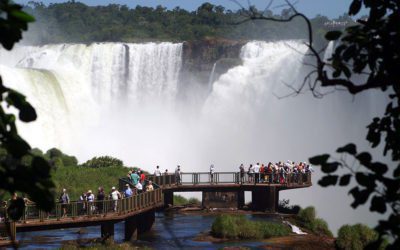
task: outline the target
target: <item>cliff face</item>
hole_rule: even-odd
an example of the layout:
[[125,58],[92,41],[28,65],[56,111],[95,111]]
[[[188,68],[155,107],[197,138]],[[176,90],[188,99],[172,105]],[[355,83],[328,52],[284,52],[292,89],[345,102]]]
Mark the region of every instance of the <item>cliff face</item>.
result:
[[214,64],[216,62],[215,79],[228,70],[233,67],[241,64],[240,53],[242,46],[246,44],[246,41],[229,40],[221,39],[205,39],[196,41],[184,42],[183,47],[183,77],[191,79],[193,78],[202,83],[207,83]]

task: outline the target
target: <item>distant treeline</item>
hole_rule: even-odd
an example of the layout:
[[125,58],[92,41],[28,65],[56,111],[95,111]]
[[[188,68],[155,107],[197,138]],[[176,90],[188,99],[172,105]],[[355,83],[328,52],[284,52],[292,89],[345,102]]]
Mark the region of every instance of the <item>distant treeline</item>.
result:
[[[171,10],[161,6],[155,8],[139,6],[135,8],[130,8],[125,5],[111,4],[107,6],[88,6],[82,3],[72,1],[64,3],[46,5],[40,2],[31,1],[26,7],[26,11],[36,16],[36,22],[30,27],[30,31],[26,35],[28,42],[35,44],[70,42],[82,43],[101,42],[114,42],[118,41],[127,42],[135,42],[153,40],[184,41],[197,40],[216,37],[230,39],[265,39],[269,40],[282,39],[302,39],[307,37],[306,27],[303,20],[297,19],[289,23],[283,23],[260,21],[252,21],[237,25],[233,24],[246,19],[243,10],[234,11],[226,10],[223,6],[204,3],[194,11],[189,11],[177,7]],[[332,21],[324,16],[317,16],[311,19],[317,40],[322,38],[328,28],[326,24],[333,21],[344,23],[352,21],[346,14]],[[270,11],[265,11],[263,16],[272,16],[279,18],[291,15],[291,11],[286,9],[277,14]]]

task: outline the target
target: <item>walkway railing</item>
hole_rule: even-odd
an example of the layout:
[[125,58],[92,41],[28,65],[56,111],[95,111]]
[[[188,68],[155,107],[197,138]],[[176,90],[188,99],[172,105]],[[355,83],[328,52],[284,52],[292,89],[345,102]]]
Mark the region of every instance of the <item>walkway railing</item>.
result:
[[66,218],[73,218],[71,219],[86,217],[94,217],[114,215],[121,215],[152,207],[162,202],[162,192],[160,188],[155,190],[135,195],[131,197],[114,200],[108,199],[100,201],[88,202],[72,202],[65,204],[57,203],[52,211],[48,213],[41,210],[34,204],[27,204],[20,222],[26,223],[30,221],[59,220]]
[[155,182],[156,183],[162,188],[163,187],[174,185],[176,184],[176,176],[173,174],[169,174],[167,175],[156,176],[152,175],[147,176],[147,179],[152,181],[154,185]]
[[293,185],[311,185],[311,173],[296,173],[284,174],[282,179],[282,174],[268,174],[270,173],[256,175],[252,174],[250,175],[246,173],[241,174],[238,172],[216,172],[212,175],[208,172],[192,172],[188,173],[181,173],[178,177],[174,175],[157,176],[151,175],[146,177],[156,183],[160,184],[160,187],[170,186],[176,184],[178,180],[180,185],[186,185],[216,184],[244,184],[242,185],[251,184],[270,184]]

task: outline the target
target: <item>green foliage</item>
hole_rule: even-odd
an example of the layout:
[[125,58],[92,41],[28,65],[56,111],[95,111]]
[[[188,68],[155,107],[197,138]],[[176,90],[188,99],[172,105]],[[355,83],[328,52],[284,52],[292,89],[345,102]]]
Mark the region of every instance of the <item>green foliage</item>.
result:
[[173,204],[179,206],[183,205],[194,204],[198,205],[202,203],[198,200],[199,199],[193,197],[188,199],[180,195],[174,195],[173,198]]
[[191,204],[200,205],[201,204],[200,200],[194,197],[192,197],[188,199],[188,203]]
[[258,239],[289,235],[291,231],[289,227],[285,225],[278,223],[267,222],[257,221],[252,221],[247,219],[242,215],[238,216],[226,215],[219,215],[215,220],[212,225],[211,233],[216,237],[222,238],[235,239]]
[[[36,2],[31,2],[26,6],[26,10],[37,18],[37,22],[31,27],[32,35],[28,34],[29,41],[33,41],[37,44],[68,42],[79,42],[83,43],[111,41],[133,42],[153,40],[183,41],[203,39],[214,37],[233,39],[301,39],[306,37],[303,31],[305,25],[301,22],[285,23],[247,22],[238,26],[233,24],[243,20],[243,11],[239,10],[235,12],[228,10],[221,6],[205,3],[198,7],[196,11],[188,11],[177,7],[171,10],[161,6],[155,8],[140,6],[131,9],[124,5],[112,4],[105,6],[88,6],[78,2],[70,2],[46,5]],[[318,16],[311,20],[315,29],[321,31],[315,35],[322,37],[326,30],[325,23],[330,20],[326,17]],[[270,12],[271,16],[280,17],[288,13],[275,14]],[[254,8],[252,9],[257,12],[262,12]]]
[[[77,166],[78,164],[78,162],[75,156],[72,156],[65,154],[58,149],[54,148],[50,149],[42,156],[49,160],[52,165],[57,168],[59,167],[68,166]],[[39,151],[37,151],[37,154],[39,154]]]
[[378,233],[374,230],[365,225],[361,224],[357,224],[352,226],[349,225],[345,225],[340,228],[338,232],[338,236],[336,240],[336,244],[339,249],[352,250],[361,250],[365,248],[369,244],[376,241],[378,238]]
[[[11,107],[16,109],[20,120],[24,122],[33,122],[37,117],[35,110],[26,100],[25,96],[10,88],[5,87],[0,76],[0,152],[0,189],[11,193],[18,191],[25,193],[43,209],[49,211],[54,206],[53,199],[54,184],[51,182],[50,175],[51,166],[45,159],[30,152],[31,148],[27,142],[19,136],[15,123],[16,121],[15,115],[8,113],[3,109],[6,107]],[[5,0],[0,1],[0,43],[5,49],[9,50],[13,48],[14,44],[22,38],[22,32],[28,29],[28,23],[33,22],[34,18],[22,10],[22,6],[13,3],[13,1]]]
[[302,227],[309,230],[315,234],[320,235],[325,235],[331,237],[333,236],[332,232],[329,229],[327,222],[320,218],[316,218],[316,212],[314,207],[311,206],[304,209],[300,209],[296,219],[297,219],[297,223]]
[[103,187],[106,193],[111,190],[111,186],[118,186],[118,181],[120,177],[126,176],[127,172],[127,168],[120,166],[114,166],[106,168],[86,168],[75,166],[70,166],[68,167],[62,167],[58,168],[53,172],[52,177],[56,185],[57,190],[60,194],[63,188],[66,188],[71,200],[77,200],[82,193],[91,190],[95,193],[99,187]]
[[234,238],[238,237],[239,233],[239,229],[237,225],[235,217],[228,215],[219,215],[215,220],[212,225],[211,232],[215,237],[224,238]]
[[299,219],[304,223],[309,223],[313,221],[316,217],[316,213],[315,208],[310,206],[311,207],[304,208],[306,209],[301,209],[298,214]]
[[99,157],[95,157],[81,165],[82,167],[97,168],[116,167],[121,167],[123,166],[123,162],[120,160],[119,159],[108,156],[103,156]]

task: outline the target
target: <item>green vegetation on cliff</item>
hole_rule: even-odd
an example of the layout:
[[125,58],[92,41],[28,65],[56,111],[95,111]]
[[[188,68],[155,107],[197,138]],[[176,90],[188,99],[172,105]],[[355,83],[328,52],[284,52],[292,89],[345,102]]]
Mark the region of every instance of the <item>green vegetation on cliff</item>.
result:
[[[227,10],[222,6],[205,3],[200,6],[194,11],[189,11],[177,7],[171,10],[161,6],[155,8],[139,6],[131,9],[125,5],[111,4],[107,6],[88,6],[82,3],[72,1],[64,3],[52,4],[47,6],[42,3],[32,1],[25,7],[28,12],[35,16],[37,21],[30,29],[27,40],[36,44],[70,42],[81,42],[85,43],[96,42],[113,42],[117,41],[130,42],[153,40],[183,41],[196,40],[212,37],[235,39],[299,39],[306,38],[305,26],[303,22],[296,20],[290,23],[280,23],[257,21],[249,22],[239,25],[231,25],[244,19],[242,11],[234,11]],[[311,19],[317,38],[322,37],[326,30],[325,23],[331,20],[321,15]],[[279,18],[288,16],[288,12],[284,10],[280,14],[269,12],[263,15]],[[350,21],[347,15],[335,20],[338,21]]]
[[212,224],[212,228],[211,232],[214,237],[222,238],[235,239],[260,239],[273,237],[278,236],[284,236],[289,235],[291,231],[289,227],[285,225],[278,223],[267,222],[261,221],[252,221],[248,219],[242,215],[237,216],[231,215],[219,215]]
[[334,237],[332,233],[329,229],[327,222],[325,220],[316,217],[316,212],[314,207],[311,206],[304,209],[300,209],[299,213],[297,215],[296,220],[296,224],[297,224],[301,227],[306,229],[317,235],[325,235],[330,237]]
[[[51,176],[56,186],[56,199],[63,188],[66,188],[70,196],[71,200],[77,200],[82,193],[91,190],[96,194],[99,187],[103,187],[106,193],[110,192],[112,186],[118,186],[118,179],[126,176],[128,169],[124,166],[122,161],[118,159],[109,156],[95,157],[80,165],[78,163],[76,157],[65,154],[58,149],[53,148],[44,153],[38,149],[33,149],[32,154],[36,156],[41,156],[48,160],[52,166]],[[30,158],[23,159],[28,163],[33,159]]]

